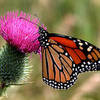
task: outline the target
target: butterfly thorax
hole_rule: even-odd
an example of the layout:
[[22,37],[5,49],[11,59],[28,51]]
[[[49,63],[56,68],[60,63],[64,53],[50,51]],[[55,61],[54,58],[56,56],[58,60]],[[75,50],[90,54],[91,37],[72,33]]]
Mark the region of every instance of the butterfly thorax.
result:
[[40,35],[38,39],[40,43],[41,46],[47,47],[49,45],[48,40],[48,35],[49,33],[41,27],[39,27],[39,33]]

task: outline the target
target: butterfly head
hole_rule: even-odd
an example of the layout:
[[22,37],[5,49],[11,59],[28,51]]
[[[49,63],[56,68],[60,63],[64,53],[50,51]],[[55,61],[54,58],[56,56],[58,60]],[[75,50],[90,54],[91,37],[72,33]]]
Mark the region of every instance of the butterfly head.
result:
[[39,34],[46,37],[48,33],[44,28],[40,27],[39,28]]
[[41,46],[47,46],[45,45],[49,43],[47,43],[48,39],[48,32],[44,29],[41,27],[39,27],[39,33],[40,35],[38,39],[40,43]]

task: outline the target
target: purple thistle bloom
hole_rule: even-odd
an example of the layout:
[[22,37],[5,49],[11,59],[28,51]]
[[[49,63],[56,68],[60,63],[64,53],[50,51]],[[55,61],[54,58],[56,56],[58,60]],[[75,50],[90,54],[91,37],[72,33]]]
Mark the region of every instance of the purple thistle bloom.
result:
[[[30,20],[31,16],[30,15],[26,15],[26,13],[21,12],[18,16],[18,11],[14,12],[8,12],[3,18],[1,15],[0,20],[0,35],[10,44],[14,46],[20,50],[25,53],[36,52],[36,50],[39,54],[40,52],[40,44],[38,40],[39,35],[40,36],[39,32],[39,28],[38,23],[39,25],[39,19],[35,17],[35,18],[32,19],[34,20]],[[46,29],[42,24],[41,27],[44,27],[42,28]]]

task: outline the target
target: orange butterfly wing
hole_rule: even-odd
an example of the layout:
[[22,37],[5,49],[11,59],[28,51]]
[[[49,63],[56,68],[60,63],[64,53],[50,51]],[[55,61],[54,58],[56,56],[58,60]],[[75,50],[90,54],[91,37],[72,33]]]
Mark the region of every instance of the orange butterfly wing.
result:
[[[59,89],[66,89],[73,85],[76,79],[77,79],[77,75],[82,72],[95,70],[99,70],[100,65],[100,50],[94,46],[89,43],[82,40],[78,40],[74,38],[71,38],[67,36],[66,37],[56,36],[50,35],[49,40],[48,38],[48,43],[46,47],[42,46],[42,71],[43,81],[47,84],[54,88]],[[98,65],[99,67],[97,67]]]
[[[100,49],[87,42],[83,40],[81,40],[74,38],[70,39],[67,35],[66,37],[68,38],[58,37],[50,37],[50,39],[52,39],[57,42],[64,46],[65,50],[67,51],[74,61],[75,64],[79,64],[83,62],[82,61],[88,62],[87,66],[88,65],[91,63],[92,65],[95,61],[95,65],[97,60],[98,62],[97,61],[97,65],[100,59]],[[65,42],[62,42],[63,41]]]

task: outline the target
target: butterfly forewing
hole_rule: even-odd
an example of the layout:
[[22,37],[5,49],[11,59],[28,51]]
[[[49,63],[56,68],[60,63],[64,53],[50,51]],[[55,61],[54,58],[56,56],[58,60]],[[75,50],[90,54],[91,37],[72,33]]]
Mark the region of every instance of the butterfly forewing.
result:
[[[52,39],[61,45],[62,45],[63,45],[63,47],[64,49],[65,47],[65,50],[72,58],[75,64],[75,66],[76,64],[79,72],[91,71],[98,70],[100,66],[100,49],[89,43],[83,40],[81,40],[74,38],[71,37],[58,35],[58,36],[54,35],[53,37],[51,34],[50,39]],[[65,40],[64,40],[63,44],[62,43],[61,41],[60,43],[61,39],[63,42],[63,39],[65,39],[66,39],[66,42],[65,41]],[[67,42],[68,42],[70,43],[67,44]],[[57,38],[59,37],[59,40]]]

